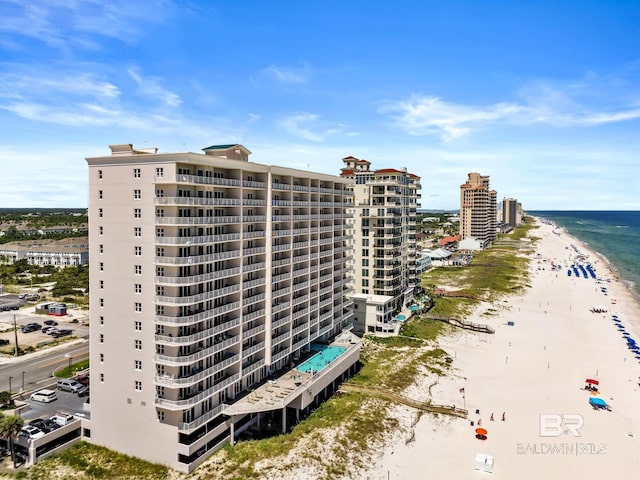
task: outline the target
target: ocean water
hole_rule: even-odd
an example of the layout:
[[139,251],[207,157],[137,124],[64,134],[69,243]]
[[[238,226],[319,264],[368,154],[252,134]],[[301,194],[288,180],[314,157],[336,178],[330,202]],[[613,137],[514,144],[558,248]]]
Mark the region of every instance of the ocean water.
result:
[[537,217],[545,218],[564,228],[572,235],[588,245],[592,249],[605,256],[624,281],[631,283],[636,292],[640,297],[640,211],[534,211],[528,213]]

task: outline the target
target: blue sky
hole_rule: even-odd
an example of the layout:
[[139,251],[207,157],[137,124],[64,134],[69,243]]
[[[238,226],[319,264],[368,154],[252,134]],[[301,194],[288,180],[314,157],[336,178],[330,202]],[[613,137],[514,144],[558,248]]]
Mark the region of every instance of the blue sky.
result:
[[422,209],[458,209],[459,187],[473,170],[489,176],[499,198],[516,197],[526,209],[640,209],[640,3],[636,1],[402,1],[302,1],[0,0],[0,207],[87,207],[86,157],[109,154],[108,144],[131,143],[138,147],[158,147],[162,152],[199,151],[210,144],[241,143],[252,151],[251,161],[338,174],[345,155],[371,160],[373,168],[405,167],[422,178]]

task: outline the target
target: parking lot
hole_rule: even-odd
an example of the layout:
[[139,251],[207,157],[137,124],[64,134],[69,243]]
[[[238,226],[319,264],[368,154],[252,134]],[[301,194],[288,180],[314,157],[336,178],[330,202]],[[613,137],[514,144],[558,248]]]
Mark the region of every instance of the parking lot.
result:
[[[10,353],[10,348],[15,348],[14,319],[17,326],[18,342],[19,346],[24,347],[31,346],[35,348],[57,340],[47,333],[42,333],[41,328],[46,326],[44,322],[48,320],[57,322],[56,329],[72,329],[71,336],[83,338],[88,337],[88,314],[84,311],[70,311],[71,315],[59,316],[35,314],[35,306],[31,304],[25,304],[15,295],[0,295],[0,342],[5,339],[10,344],[0,345],[1,352]],[[24,334],[21,327],[29,323],[37,323],[41,329]],[[5,311],[1,309],[3,305],[13,305],[17,302],[21,302],[21,309]]]
[[[85,402],[88,402],[89,397],[80,397],[75,393],[61,391],[57,390],[57,399],[49,403],[43,403],[31,400],[27,397],[24,399],[28,405],[25,409],[21,411],[21,415],[26,424],[38,418],[49,418],[59,412],[64,412],[72,414],[77,418],[88,418],[89,414],[83,410]],[[52,390],[56,390],[55,384],[45,387]]]

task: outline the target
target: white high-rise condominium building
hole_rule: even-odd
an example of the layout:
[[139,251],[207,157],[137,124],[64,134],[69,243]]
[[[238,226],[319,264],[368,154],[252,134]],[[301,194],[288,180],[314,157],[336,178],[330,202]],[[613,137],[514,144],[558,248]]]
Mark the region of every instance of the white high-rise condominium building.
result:
[[460,231],[461,239],[474,238],[479,242],[483,249],[495,240],[496,232],[497,205],[496,200],[497,194],[495,190],[491,190],[489,186],[489,176],[484,176],[477,173],[469,173],[467,182],[460,186]]
[[417,252],[416,233],[416,213],[420,196],[420,177],[407,171],[390,168],[375,170],[370,170],[370,162],[349,156],[343,159],[344,166],[341,170],[341,177],[351,180],[354,195],[352,209],[353,213],[354,255],[353,254],[354,288],[356,293],[390,296],[394,298],[393,306],[397,309],[402,306],[403,301],[411,299],[413,287],[419,284],[419,277],[416,271]]
[[[315,366],[290,373],[289,369],[337,337],[347,338],[352,315],[347,227],[352,194],[346,178],[248,162],[249,151],[240,144],[206,147],[203,153],[157,153],[156,149],[136,149],[127,144],[111,146],[112,155],[87,159],[89,174],[91,418],[88,422],[91,442],[183,471],[191,471],[211,453],[268,412],[281,411],[284,430],[288,412],[304,410],[358,362],[359,343],[349,340],[329,367]],[[269,386],[270,398],[251,397],[249,391]],[[278,384],[264,384],[270,374]]]

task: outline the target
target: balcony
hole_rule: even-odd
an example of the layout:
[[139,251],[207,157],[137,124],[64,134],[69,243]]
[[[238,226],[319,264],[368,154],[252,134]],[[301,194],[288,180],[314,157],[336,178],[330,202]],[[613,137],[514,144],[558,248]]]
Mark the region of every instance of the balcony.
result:
[[162,225],[221,225],[225,224],[232,225],[239,224],[241,216],[219,216],[217,217],[155,217],[155,225]]
[[265,345],[265,341],[262,341],[246,347],[243,346],[242,352],[242,356],[243,360],[245,359],[251,355],[259,351],[264,349]]
[[[155,236],[155,243],[158,245],[196,245],[218,243],[239,240],[241,239],[241,233],[229,233],[226,234],[203,236],[176,237],[162,236]],[[264,232],[262,232],[262,233],[264,237]]]
[[240,377],[240,373],[236,373],[215,384],[210,388],[190,398],[182,400],[170,400],[157,397],[154,403],[157,406],[170,410],[181,410],[192,407],[203,400],[212,396],[221,391],[238,380]]
[[216,308],[200,312],[196,312],[183,316],[178,316],[156,315],[155,318],[155,323],[167,326],[180,326],[197,323],[213,318],[216,316],[231,312],[241,307],[239,300]]
[[228,198],[215,198],[193,197],[158,197],[154,199],[154,204],[162,206],[164,205],[171,206],[236,206],[241,204],[240,199]]
[[240,285],[233,285],[223,288],[195,295],[177,297],[179,296],[155,296],[155,300],[156,304],[171,305],[171,306],[188,305],[199,303],[239,292],[241,290]]
[[234,344],[239,343],[240,337],[236,335],[210,347],[201,350],[191,354],[182,356],[175,356],[160,354],[154,354],[154,362],[169,366],[180,366],[192,364],[199,360],[206,358],[215,354]]
[[169,375],[156,375],[154,379],[154,383],[159,386],[176,387],[182,387],[191,386],[219,372],[232,365],[240,360],[239,354],[235,354],[213,365],[213,366],[199,372],[183,377],[173,377]]
[[235,268],[228,269],[199,275],[183,277],[163,276],[155,276],[155,283],[158,285],[162,285],[166,286],[171,285],[186,285],[202,283],[209,281],[225,278],[241,274],[241,269],[237,267]]
[[221,414],[224,409],[229,406],[225,404],[220,404],[191,422],[180,422],[178,425],[178,431],[181,433],[187,433],[198,428],[212,419]]
[[212,328],[188,335],[180,336],[176,336],[157,334],[155,336],[155,342],[168,345],[179,345],[192,344],[203,340],[207,338],[224,332],[239,325],[240,325],[240,317],[232,320],[224,322]]
[[157,256],[153,259],[157,265],[174,265],[178,266],[207,263],[236,258],[240,258],[241,254],[240,250],[232,250],[234,251],[223,252],[211,254],[185,257]]

